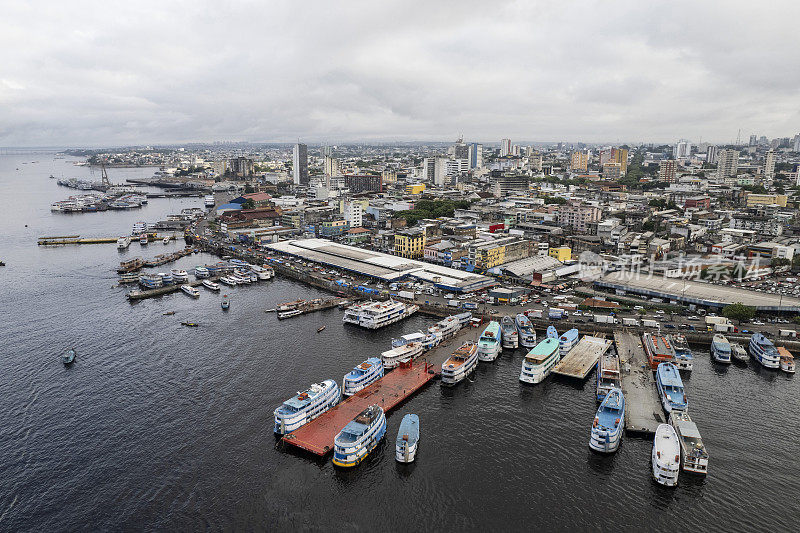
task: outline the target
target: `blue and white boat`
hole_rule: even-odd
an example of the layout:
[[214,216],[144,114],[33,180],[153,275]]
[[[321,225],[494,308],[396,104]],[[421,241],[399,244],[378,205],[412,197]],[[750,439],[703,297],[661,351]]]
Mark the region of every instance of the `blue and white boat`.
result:
[[612,453],[618,450],[622,437],[624,424],[625,400],[621,389],[613,388],[605,397],[597,411],[596,416],[593,421],[589,446],[593,450],[604,453]]
[[560,359],[559,344],[557,338],[547,337],[529,351],[523,359],[519,380],[526,383],[537,384],[544,380],[549,374],[552,369]]
[[427,350],[432,348],[438,345],[443,339],[441,331],[433,327],[433,330],[429,329],[422,344],[423,350]]
[[457,349],[452,354],[442,365],[441,378],[441,384],[445,386],[452,386],[464,380],[468,375],[474,371],[478,364],[478,356],[477,345],[472,342],[465,342]]
[[465,312],[453,316],[458,320],[461,327],[463,327],[471,321],[472,317],[472,313],[470,312]]
[[209,269],[203,266],[196,266],[194,270],[195,276],[196,278],[201,279],[210,277],[210,274]]
[[344,376],[342,389],[345,396],[350,396],[358,392],[385,375],[381,358],[371,357],[357,366],[351,371]]
[[729,342],[726,337],[720,334],[715,334],[712,339],[711,348],[711,354],[716,362],[728,364],[731,363],[731,347]]
[[559,335],[556,328],[553,326],[548,326],[546,333],[547,338],[553,338],[558,339]]
[[158,276],[160,276],[162,281],[162,285],[167,286],[165,285],[170,285],[174,283],[174,279],[171,273],[159,273]]
[[660,424],[657,428],[655,433],[651,459],[653,476],[656,482],[664,486],[673,487],[677,486],[680,464],[680,445],[678,436],[673,426],[666,424]]
[[419,332],[407,334],[395,339],[392,339],[391,346],[393,348],[404,346],[411,343],[417,343],[424,344],[426,337],[425,333]]
[[402,420],[398,432],[396,442],[396,461],[403,463],[414,462],[420,435],[420,425],[418,415],[414,414],[406,414]]
[[675,353],[675,365],[680,370],[691,371],[693,368],[693,354],[684,335],[680,334],[668,335],[668,339],[671,343]]
[[776,369],[780,368],[780,355],[772,342],[759,332],[752,335],[749,344],[749,349],[750,355],[756,359],[760,364],[766,368],[772,369]]
[[146,289],[153,289],[162,287],[163,285],[162,277],[159,275],[155,275],[143,274],[139,276],[139,284]]
[[568,352],[578,343],[579,339],[579,332],[577,329],[573,328],[564,333],[559,339],[559,347],[561,359],[562,358],[567,355]]
[[76,351],[73,349],[69,349],[68,351],[63,354],[62,355],[62,361],[64,365],[68,365],[74,362],[76,355]]
[[326,380],[320,383],[313,384],[306,390],[287,400],[274,411],[274,432],[283,435],[288,434],[321,415],[339,402],[341,394],[338,384],[333,380]]
[[668,414],[674,411],[684,411],[688,409],[688,403],[680,374],[676,366],[671,363],[660,363],[656,371],[656,383],[660,398],[664,409]]
[[383,409],[378,404],[373,404],[358,415],[341,430],[334,440],[334,446],[333,465],[340,467],[352,467],[356,466],[367,457],[370,452],[375,449],[386,433],[386,421]]
[[518,335],[519,344],[526,348],[533,348],[536,344],[536,333],[528,317],[521,313],[516,315],[515,322]]
[[484,330],[479,339],[477,345],[477,353],[479,361],[494,361],[502,350],[501,341],[501,331],[500,324],[495,321],[491,321]]
[[171,274],[173,279],[176,284],[186,283],[189,279],[189,274],[185,270],[177,269],[171,269]]

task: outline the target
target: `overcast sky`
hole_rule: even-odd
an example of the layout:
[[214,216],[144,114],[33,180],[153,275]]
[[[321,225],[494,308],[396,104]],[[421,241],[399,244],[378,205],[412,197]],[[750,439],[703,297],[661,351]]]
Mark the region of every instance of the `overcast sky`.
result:
[[499,1],[284,1],[90,2],[62,1],[0,2],[0,146],[107,145],[226,140],[331,142],[359,140],[451,140],[462,133],[467,140],[494,142],[505,136],[515,141],[672,142],[683,137],[693,141],[732,142],[741,128],[741,135],[794,136],[800,129],[800,2],[592,1],[503,2]]

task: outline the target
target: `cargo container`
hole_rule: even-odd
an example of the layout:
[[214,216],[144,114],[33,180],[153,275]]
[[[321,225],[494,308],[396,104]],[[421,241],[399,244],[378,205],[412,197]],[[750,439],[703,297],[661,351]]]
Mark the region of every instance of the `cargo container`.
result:
[[636,327],[640,326],[640,321],[634,318],[623,318],[621,323],[625,326],[632,326]]
[[450,307],[453,307],[458,308],[460,305],[458,301],[459,300],[449,300],[447,305]]
[[615,317],[607,315],[593,315],[593,321],[596,323],[613,324],[617,324],[618,320]]
[[659,322],[655,320],[649,319],[643,319],[641,324],[645,327],[655,328],[659,328],[660,326]]
[[536,318],[541,319],[543,316],[543,311],[541,310],[528,310],[524,313],[529,317],[527,318]]
[[707,317],[709,316],[705,317],[705,321],[706,325],[723,324],[729,324],[731,323],[729,319],[725,317],[715,316],[717,317]]
[[415,296],[414,292],[410,291],[399,291],[397,294],[399,298],[402,298],[412,300],[416,297]]
[[789,337],[796,338],[797,336],[797,331],[793,330],[784,329],[780,329],[779,332],[779,336],[784,337]]

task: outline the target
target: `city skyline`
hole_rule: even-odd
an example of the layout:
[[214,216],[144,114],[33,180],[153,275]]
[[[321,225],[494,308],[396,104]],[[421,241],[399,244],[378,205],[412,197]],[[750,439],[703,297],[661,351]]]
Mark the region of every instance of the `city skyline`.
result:
[[[669,10],[627,2],[598,5],[583,3],[564,11],[539,2],[532,5],[464,3],[427,6],[423,19],[412,6],[389,3],[369,10],[355,4],[338,4],[335,12],[325,3],[259,6],[234,2],[221,12],[212,4],[189,11],[179,6],[83,4],[13,5],[4,10],[0,88],[0,146],[98,146],[179,143],[226,139],[255,142],[360,142],[449,141],[459,136],[486,144],[503,138],[596,143],[674,143],[680,139],[726,144],[753,134],[775,137],[794,135],[800,126],[799,74],[787,67],[800,39],[793,27],[800,10],[794,3],[783,2],[755,13],[744,3],[698,5],[678,2]],[[710,20],[717,26],[747,31],[708,32]]]

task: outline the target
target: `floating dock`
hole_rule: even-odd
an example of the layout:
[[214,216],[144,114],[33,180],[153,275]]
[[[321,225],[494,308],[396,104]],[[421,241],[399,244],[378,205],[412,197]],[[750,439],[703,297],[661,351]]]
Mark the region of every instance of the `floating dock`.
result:
[[612,342],[606,339],[593,336],[585,335],[580,340],[576,346],[572,348],[564,358],[553,368],[552,372],[563,376],[580,379],[585,379],[591,371],[596,365],[600,357],[606,353],[611,346]]
[[323,457],[333,450],[333,442],[336,435],[357,415],[371,405],[378,404],[386,413],[401,403],[434,378],[433,370],[429,364],[417,362],[405,364],[387,373],[384,377],[343,401],[320,416],[282,439],[282,441]]
[[[332,298],[328,299],[315,299],[306,301],[280,304],[276,309],[267,310],[266,312],[277,312],[278,318],[283,319],[291,318],[297,316],[323,310],[334,308],[351,301],[345,298]],[[292,311],[299,311],[301,312],[288,316],[281,316],[283,313]],[[283,311],[276,311],[282,306],[288,306],[286,305],[294,306]]]
[[[153,289],[143,290],[132,290],[127,293],[127,298],[132,301],[144,299],[163,295],[178,291],[182,285],[189,285],[193,287],[197,287],[202,285],[203,279],[183,283],[173,284]],[[211,277],[206,279],[217,282],[220,277]]]
[[117,237],[110,237],[106,238],[102,237],[98,238],[82,238],[78,235],[74,235],[70,236],[40,237],[37,242],[38,245],[55,245],[78,244],[91,244],[116,243],[118,239]]
[[625,420],[625,428],[626,434],[635,434],[650,435],[654,434],[659,424],[666,422],[656,388],[653,372],[650,368],[639,337],[629,332],[616,331],[614,335],[618,353],[620,357],[622,389],[626,399]]

